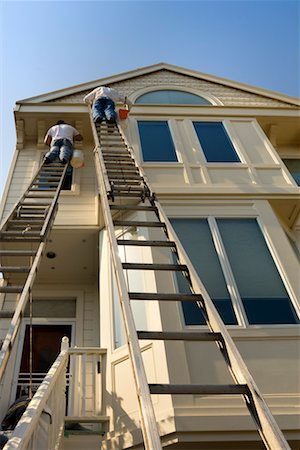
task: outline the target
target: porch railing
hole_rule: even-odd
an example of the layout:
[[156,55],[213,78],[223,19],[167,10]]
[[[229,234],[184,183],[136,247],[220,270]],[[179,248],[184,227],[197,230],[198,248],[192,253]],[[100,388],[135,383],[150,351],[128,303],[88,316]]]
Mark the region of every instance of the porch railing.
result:
[[[64,337],[62,341],[61,352],[41,383],[23,415],[12,433],[10,438],[4,447],[5,450],[58,450],[63,436],[65,420],[69,418],[72,421],[81,419],[86,422],[90,418],[93,423],[98,416],[100,422],[105,416],[101,415],[103,407],[102,393],[103,389],[102,366],[102,356],[106,354],[106,350],[99,348],[68,348],[68,338]],[[27,385],[27,380],[23,378],[20,384]]]

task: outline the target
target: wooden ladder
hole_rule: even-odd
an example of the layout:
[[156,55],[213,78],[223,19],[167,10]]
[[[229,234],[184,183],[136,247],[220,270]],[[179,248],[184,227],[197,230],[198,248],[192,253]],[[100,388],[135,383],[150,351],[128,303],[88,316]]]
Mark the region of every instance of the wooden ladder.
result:
[[[224,324],[192,265],[163,210],[151,189],[142,170],[138,165],[131,150],[117,126],[95,125],[90,117],[96,145],[94,152],[98,183],[100,191],[103,213],[109,239],[128,345],[136,386],[145,450],[157,450],[162,448],[158,429],[151,400],[151,394],[174,394],[221,395],[232,394],[242,396],[252,416],[265,447],[270,450],[281,450],[290,448],[256,385]],[[139,345],[139,339],[163,340],[214,341],[220,350],[236,383],[223,385],[182,385],[148,384]],[[131,300],[164,301],[194,301],[202,311],[210,332],[197,331],[165,332],[137,331],[135,325],[130,303]],[[152,293],[132,292],[128,291],[125,275],[129,270],[182,272],[190,285],[190,293],[179,293],[169,294],[156,292]],[[168,264],[150,264],[121,262],[119,255],[120,246],[133,246],[164,247],[169,249],[172,263]],[[136,227],[157,228],[162,230],[162,239],[155,240],[121,239],[120,234],[121,226],[128,229]],[[130,214],[138,211],[153,212],[156,220],[150,221],[130,220]],[[124,217],[125,212],[128,217]]]
[[[42,256],[46,241],[54,221],[58,206],[58,199],[68,167],[57,163],[47,165],[42,164],[38,169],[29,186],[3,223],[0,229],[0,272],[2,272],[2,282],[0,286],[0,293],[6,295],[0,309],[0,319],[8,321],[8,331],[2,345],[0,353],[0,380],[2,379],[14,342],[18,333],[19,328]],[[13,305],[13,309],[5,307],[7,297],[7,303]]]

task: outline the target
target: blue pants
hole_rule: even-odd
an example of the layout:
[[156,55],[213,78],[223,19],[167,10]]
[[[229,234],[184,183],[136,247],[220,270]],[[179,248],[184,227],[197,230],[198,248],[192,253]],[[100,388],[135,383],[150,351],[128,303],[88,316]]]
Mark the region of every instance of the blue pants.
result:
[[116,121],[116,114],[114,101],[107,97],[101,97],[94,102],[92,109],[93,118],[94,122],[102,122],[102,120],[106,120],[107,123],[115,123]]
[[71,142],[67,139],[59,139],[51,143],[50,151],[45,155],[45,163],[48,164],[55,161],[57,159],[59,159],[61,163],[65,164],[69,162],[72,156],[73,152],[73,146]]

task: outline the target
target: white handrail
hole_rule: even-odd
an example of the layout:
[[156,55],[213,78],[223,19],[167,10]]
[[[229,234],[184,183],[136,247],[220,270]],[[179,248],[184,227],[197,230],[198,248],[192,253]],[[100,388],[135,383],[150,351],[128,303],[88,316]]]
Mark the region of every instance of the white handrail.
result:
[[[35,441],[36,436],[39,431],[38,423],[44,411],[50,415],[50,421],[48,437],[48,442],[50,439],[50,447],[46,441],[43,448],[39,446],[39,450],[50,448],[54,450],[58,448],[60,439],[64,428],[65,406],[65,387],[66,379],[65,375],[68,359],[68,338],[64,337],[62,340],[61,352],[51,367],[44,380],[35,394],[13,432],[11,437],[2,450],[36,450]],[[51,394],[59,403],[52,415],[49,409],[49,402]]]

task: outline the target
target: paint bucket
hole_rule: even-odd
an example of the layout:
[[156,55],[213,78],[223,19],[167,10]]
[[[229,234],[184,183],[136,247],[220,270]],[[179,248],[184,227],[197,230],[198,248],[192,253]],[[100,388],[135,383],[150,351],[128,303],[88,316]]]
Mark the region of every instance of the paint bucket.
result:
[[84,165],[84,155],[82,151],[77,149],[74,149],[72,158],[71,159],[70,163],[73,168],[82,168]]
[[119,109],[119,112],[118,110],[120,120],[126,120],[128,116],[128,111],[129,113],[128,109]]

